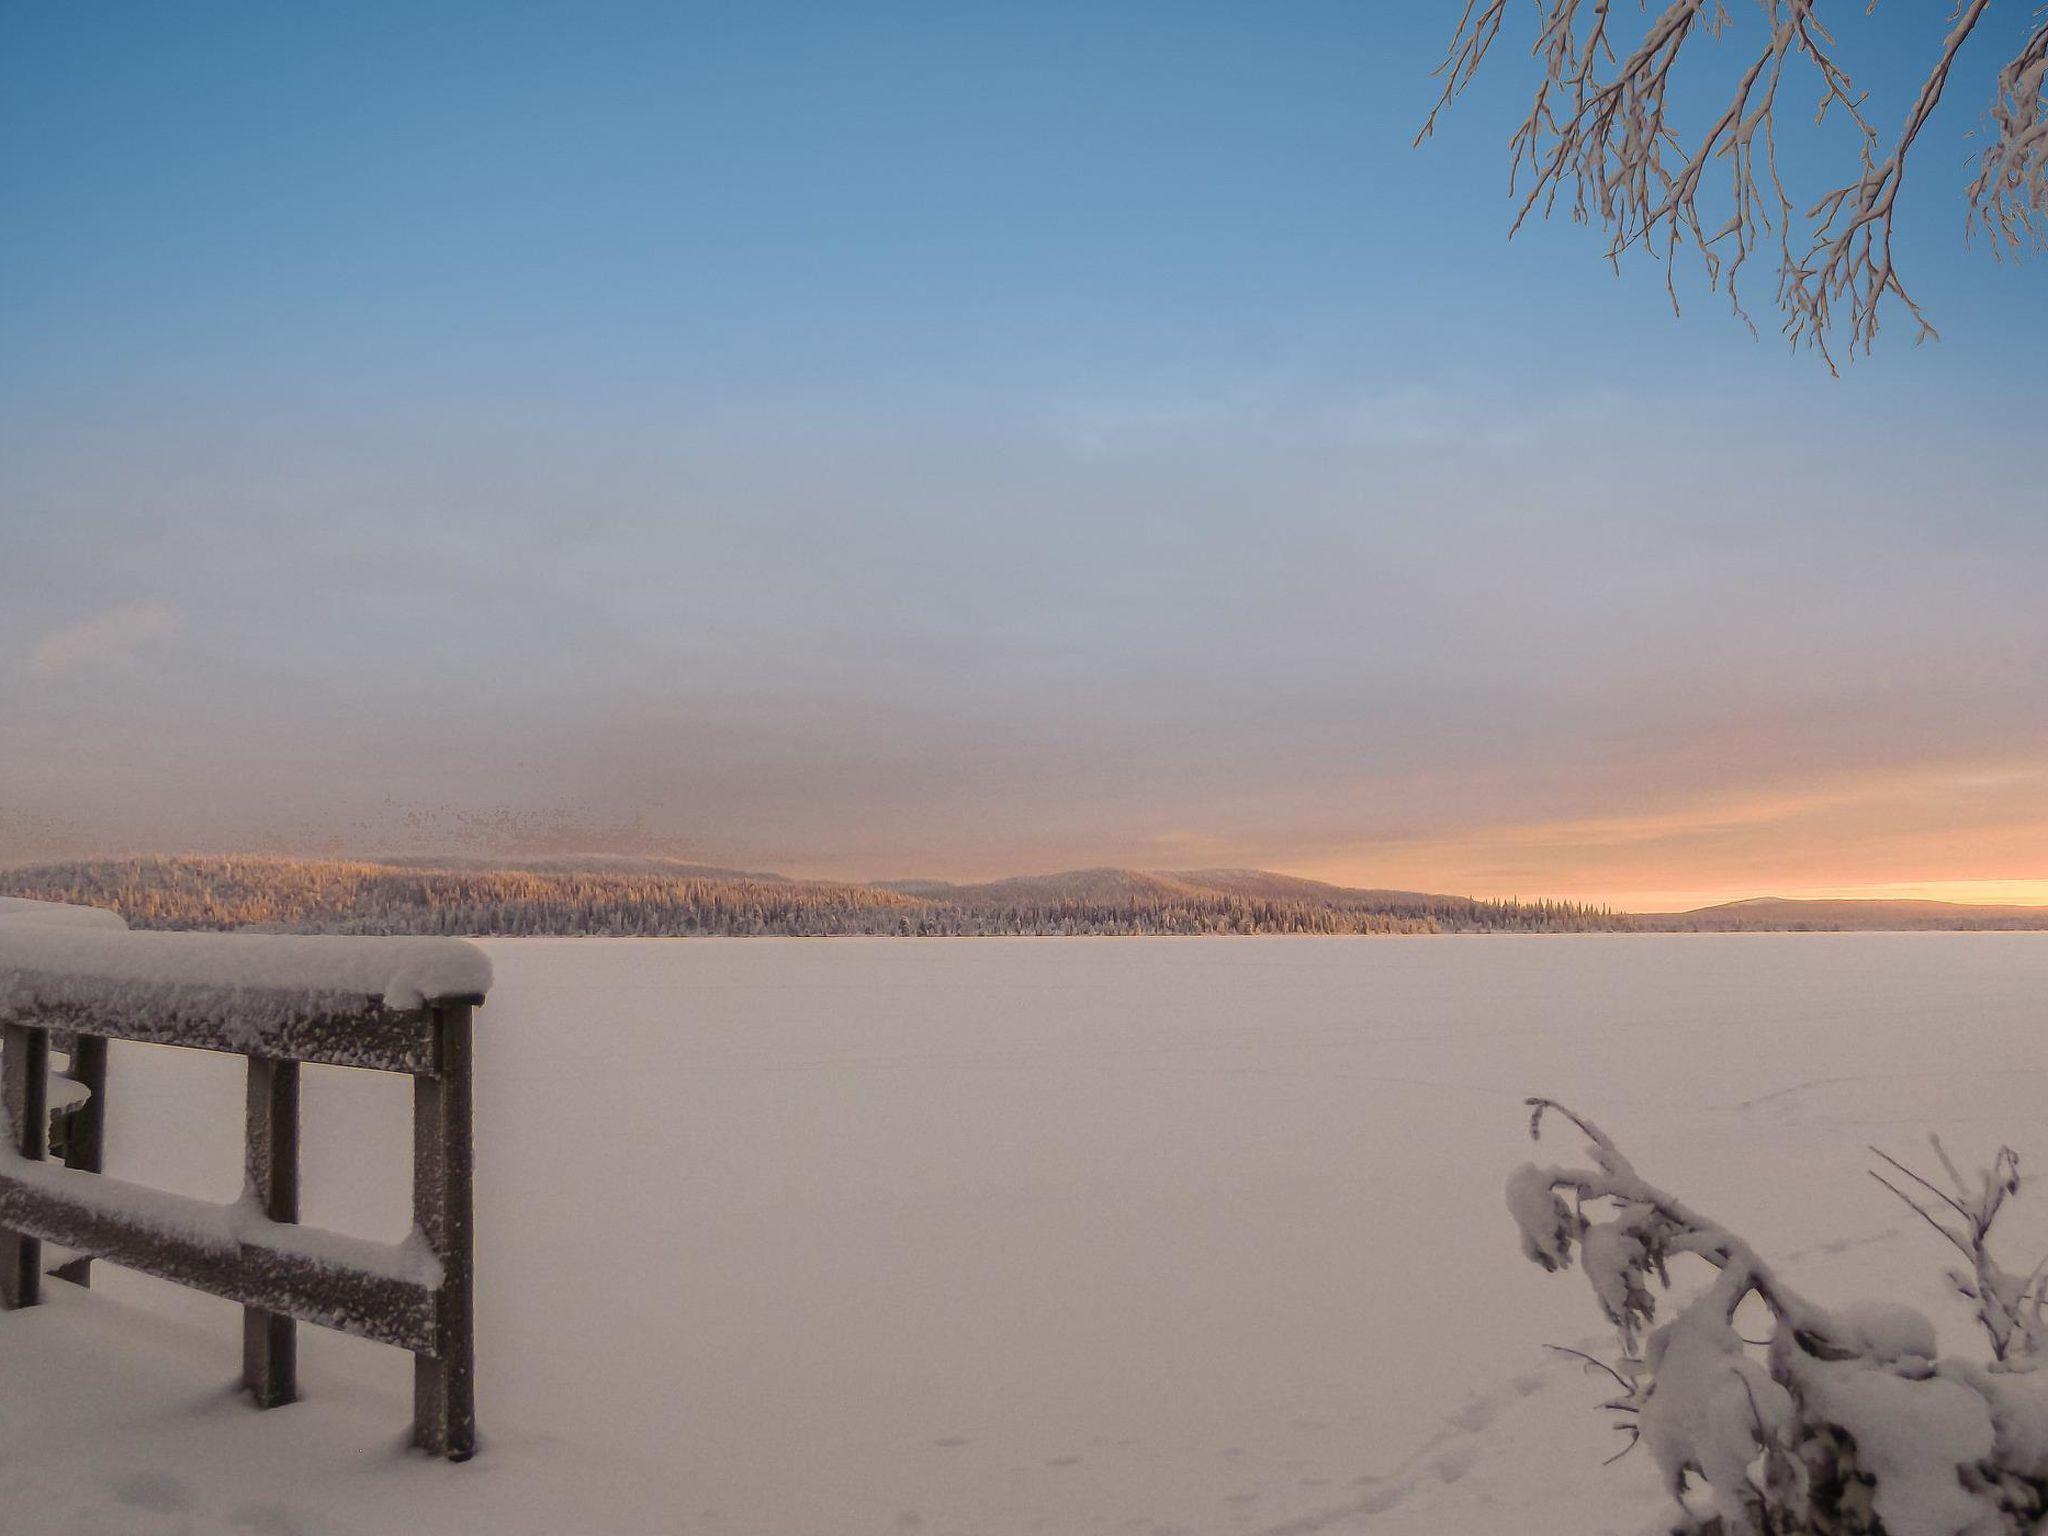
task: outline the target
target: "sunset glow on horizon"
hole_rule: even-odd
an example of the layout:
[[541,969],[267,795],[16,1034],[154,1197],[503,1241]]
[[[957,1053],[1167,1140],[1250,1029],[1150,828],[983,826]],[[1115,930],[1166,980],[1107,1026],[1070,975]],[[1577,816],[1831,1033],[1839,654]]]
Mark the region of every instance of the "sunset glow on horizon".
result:
[[1321,865],[1317,877],[1350,884],[1399,884],[1380,877],[1389,869],[1462,873],[1458,891],[1488,896],[1548,896],[1641,911],[1675,910],[1766,897],[1803,900],[1929,900],[1979,905],[2048,905],[2048,816],[2048,771],[2007,763],[1850,775],[1827,786],[1747,796],[1718,795],[1672,810],[1485,827],[1437,839],[1424,838],[1385,857]]

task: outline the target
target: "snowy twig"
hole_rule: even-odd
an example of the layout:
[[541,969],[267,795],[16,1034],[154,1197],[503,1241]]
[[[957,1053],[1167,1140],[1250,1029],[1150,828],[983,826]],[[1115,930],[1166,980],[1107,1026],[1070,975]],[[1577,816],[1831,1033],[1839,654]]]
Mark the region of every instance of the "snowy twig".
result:
[[1597,1368],[1612,1377],[1623,1389],[1625,1393],[1634,1392],[1633,1384],[1612,1366],[1583,1351],[1565,1346],[1552,1344],[1545,1347],[1559,1353],[1578,1359],[1591,1368]]
[[1917,1200],[1873,1170],[1871,1176],[1932,1227],[1972,1265],[1970,1277],[1955,1276],[1958,1292],[1976,1303],[1976,1315],[1991,1344],[1995,1360],[2004,1361],[2014,1355],[2032,1356],[2048,1341],[2040,1326],[2042,1299],[2039,1283],[2048,1271],[2047,1258],[2021,1282],[1999,1265],[1990,1251],[1989,1236],[2007,1199],[2020,1191],[2018,1156],[2010,1147],[2000,1147],[1991,1166],[1980,1174],[1975,1191],[1936,1137],[1928,1138],[1955,1190],[1951,1195],[1877,1147],[1870,1150],[1913,1182],[1930,1191],[1962,1220],[1960,1231],[1944,1222]]

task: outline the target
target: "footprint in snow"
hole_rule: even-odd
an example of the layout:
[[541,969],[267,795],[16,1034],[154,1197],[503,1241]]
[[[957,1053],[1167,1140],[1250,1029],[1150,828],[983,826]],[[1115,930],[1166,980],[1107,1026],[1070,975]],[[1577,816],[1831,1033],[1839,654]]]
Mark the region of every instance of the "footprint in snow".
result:
[[1410,1490],[1407,1483],[1396,1483],[1370,1491],[1361,1498],[1357,1507],[1363,1513],[1379,1513],[1394,1508],[1404,1501]]
[[237,1510],[230,1516],[237,1529],[244,1529],[256,1536],[307,1536],[311,1529],[303,1514],[278,1504],[255,1504]]
[[1434,1467],[1437,1476],[1445,1483],[1455,1483],[1463,1478],[1477,1459],[1477,1447],[1468,1443],[1455,1448],[1436,1459]]
[[1447,1423],[1469,1433],[1477,1433],[1486,1429],[1493,1423],[1499,1412],[1499,1403],[1491,1397],[1478,1397],[1470,1400],[1449,1416]]
[[175,1474],[160,1470],[143,1470],[114,1479],[110,1486],[117,1498],[130,1506],[154,1513],[171,1514],[187,1512],[192,1506],[192,1497],[185,1484]]

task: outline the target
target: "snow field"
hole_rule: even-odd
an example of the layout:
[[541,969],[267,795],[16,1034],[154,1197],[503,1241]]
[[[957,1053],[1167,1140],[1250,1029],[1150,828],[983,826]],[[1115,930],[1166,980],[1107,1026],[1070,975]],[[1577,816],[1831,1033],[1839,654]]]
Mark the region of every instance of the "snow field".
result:
[[[478,1024],[480,1458],[452,1468],[403,1455],[410,1367],[402,1355],[310,1328],[301,1335],[306,1403],[260,1415],[234,1400],[236,1309],[115,1271],[39,1313],[0,1318],[0,1498],[30,1532],[713,1532],[741,1536],[1422,1533],[1648,1533],[1666,1516],[1653,1465],[1641,1451],[1610,1468],[1603,1382],[1540,1345],[1602,1342],[1587,1280],[1528,1265],[1500,1195],[1507,1171],[1531,1157],[1522,1096],[1546,1092],[1599,1118],[1645,1175],[1745,1235],[1805,1292],[1830,1305],[1875,1295],[1927,1311],[1950,1350],[1976,1347],[1932,1237],[1865,1175],[1867,1141],[1910,1155],[1930,1128],[1971,1158],[2006,1139],[2041,1160],[2048,940],[2028,934],[1171,940],[501,941],[486,944],[499,980]],[[117,1043],[110,1092],[110,1173],[192,1195],[231,1200],[239,1184],[239,1061]],[[386,1242],[404,1236],[408,1142],[403,1083],[333,1068],[307,1070],[306,1220]],[[2029,1190],[2012,1213],[2015,1248],[2048,1247],[2048,1194]],[[1547,1137],[1538,1161],[1579,1162],[1577,1146]]]

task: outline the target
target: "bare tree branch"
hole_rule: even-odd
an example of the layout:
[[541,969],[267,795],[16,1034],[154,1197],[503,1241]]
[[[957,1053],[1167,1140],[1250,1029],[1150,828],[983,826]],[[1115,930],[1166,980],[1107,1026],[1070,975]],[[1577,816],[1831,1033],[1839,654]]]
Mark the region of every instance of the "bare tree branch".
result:
[[[1678,257],[1695,252],[1713,288],[1727,287],[1735,313],[1749,321],[1736,285],[1745,266],[1764,242],[1776,244],[1783,332],[1794,345],[1811,345],[1834,371],[1838,355],[1871,350],[1887,299],[1905,306],[1920,340],[1937,334],[1900,276],[1893,258],[1894,221],[1911,152],[1945,93],[1957,59],[1989,11],[1991,0],[1956,0],[1935,58],[1888,150],[1818,13],[1823,0],[1755,0],[1760,28],[1737,29],[1751,39],[1730,93],[1697,133],[1684,133],[1676,122],[1671,85],[1696,38],[1718,38],[1735,26],[1724,0],[1662,0],[1633,48],[1616,46],[1613,0],[1540,0],[1533,53],[1543,68],[1527,113],[1510,138],[1511,233],[1564,203],[1574,221],[1602,225],[1611,262],[1638,246],[1666,263],[1666,288],[1676,309]],[[2000,70],[1989,118],[1993,136],[1969,188],[1971,226],[2016,249],[2048,240],[2048,8],[2018,54]],[[1799,211],[1779,171],[1778,127],[1781,90],[1792,64],[1810,69],[1819,86],[1816,123],[1833,115],[1851,125],[1859,173]],[[1432,135],[1442,113],[1468,87],[1502,33],[1508,0],[1468,0],[1439,71],[1443,87],[1416,140]]]

